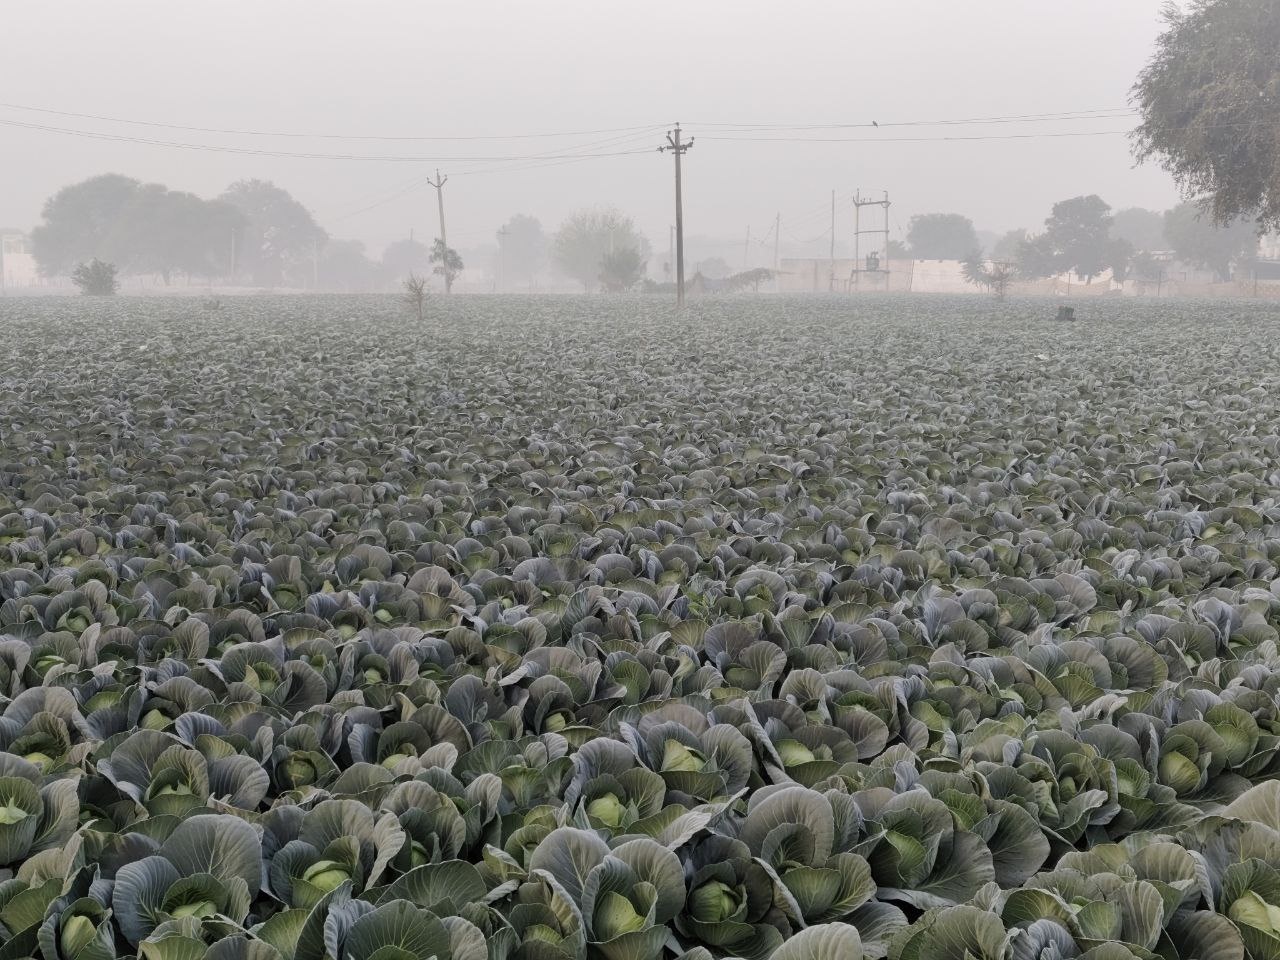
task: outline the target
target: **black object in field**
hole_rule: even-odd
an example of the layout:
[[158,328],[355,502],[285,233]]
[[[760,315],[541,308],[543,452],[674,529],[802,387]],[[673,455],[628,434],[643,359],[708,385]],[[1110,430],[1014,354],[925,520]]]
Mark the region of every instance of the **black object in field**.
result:
[[1074,307],[1064,306],[1060,306],[1058,310],[1057,317],[1057,321],[1075,321],[1075,311]]

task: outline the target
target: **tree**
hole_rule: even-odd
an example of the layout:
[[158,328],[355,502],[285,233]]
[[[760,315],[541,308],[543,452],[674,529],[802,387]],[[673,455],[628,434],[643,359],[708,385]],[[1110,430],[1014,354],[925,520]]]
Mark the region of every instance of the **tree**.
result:
[[78,264],[71,274],[71,279],[84,295],[105,296],[114,295],[118,288],[117,271],[115,266],[95,258],[91,262]]
[[600,283],[601,266],[605,256],[611,252],[628,249],[636,251],[643,261],[647,261],[650,251],[648,241],[639,233],[632,220],[614,209],[581,211],[573,214],[561,226],[553,239],[553,258],[558,269],[566,276],[582,284],[587,293],[594,291]]
[[733,275],[726,279],[723,289],[729,292],[737,292],[743,290],[748,286],[752,287],[754,292],[758,292],[759,285],[772,280],[775,276],[774,271],[767,268],[754,268]]
[[1012,263],[999,261],[985,261],[980,253],[974,252],[964,260],[962,267],[963,274],[967,282],[985,289],[992,293],[999,299],[1004,299],[1017,274],[1017,270]]
[[1164,263],[1156,258],[1152,253],[1143,251],[1136,254],[1133,258],[1130,265],[1130,276],[1136,280],[1149,283],[1162,281],[1164,277]]
[[971,219],[958,214],[936,214],[914,215],[908,223],[907,240],[914,258],[925,260],[962,260],[973,251],[982,248]]
[[231,257],[239,255],[233,248],[233,242],[238,245],[238,239],[247,224],[245,216],[235,207],[224,200],[216,199],[206,201],[185,193],[185,197],[199,200],[199,207],[191,207],[191,214],[181,225],[182,239],[177,243],[181,253],[179,267],[189,274],[208,277],[221,276],[230,277],[235,266]]
[[1046,277],[1073,270],[1088,282],[1108,268],[1114,268],[1127,258],[1127,245],[1110,237],[1112,219],[1109,205],[1095,194],[1062,201],[1054,205],[1051,216],[1045,221],[1045,231],[1037,237],[1025,239],[1018,253],[1019,272],[1028,277]]
[[393,242],[384,249],[380,263],[384,281],[388,283],[399,283],[401,278],[411,274],[426,274],[430,269],[430,251],[426,245],[416,240],[405,239]]
[[709,279],[725,279],[733,273],[733,269],[722,257],[711,257],[700,261],[697,265],[696,272]]
[[47,276],[65,274],[81,263],[99,258],[116,263],[126,263],[134,257],[129,244],[129,214],[141,185],[138,180],[115,174],[105,174],[63,188],[45,202],[42,212],[42,223],[34,228],[31,235],[34,256],[42,273]]
[[1111,231],[1113,237],[1127,241],[1135,251],[1150,252],[1165,249],[1164,224],[1164,213],[1134,207],[1118,211],[1113,215]]
[[1019,228],[1007,232],[1000,236],[991,249],[991,257],[996,260],[1004,262],[1016,260],[1022,243],[1027,239],[1027,230]]
[[159,273],[167,284],[175,270],[204,277],[228,272],[232,237],[244,224],[244,217],[233,207],[221,201],[206,201],[194,194],[173,191],[160,184],[147,184],[119,175],[102,175],[62,189],[44,205],[44,221],[32,234],[38,260],[45,274],[63,273],[76,264],[95,257],[119,264],[121,274]]
[[424,320],[424,308],[428,290],[426,277],[411,272],[402,283],[403,295],[403,301],[414,310],[419,321]]
[[254,283],[269,286],[279,284],[294,265],[310,260],[327,236],[304,207],[286,191],[267,181],[257,180],[243,180],[232,184],[220,198],[240,211],[245,219],[237,249],[237,266],[245,270],[252,276]]
[[191,193],[172,191],[160,184],[145,184],[138,189],[133,203],[126,213],[126,225],[131,255],[129,273],[159,273],[167,286],[174,271],[206,277],[230,273],[230,249],[233,236],[246,225],[245,217],[234,207],[223,201],[206,201]]
[[1054,276],[1061,272],[1061,260],[1046,234],[1035,236],[1025,236],[1018,247],[1015,261],[1018,274],[1025,279],[1039,279]]
[[889,239],[887,246],[887,255],[890,260],[904,260],[911,259],[911,254],[909,249],[905,243],[896,239]]
[[442,239],[436,238],[432,246],[429,261],[435,265],[432,272],[444,279],[446,292],[450,292],[454,281],[464,268],[463,260],[453,247],[446,248]]
[[625,247],[605,254],[601,261],[599,277],[602,286],[607,293],[622,293],[632,288],[642,279],[646,261],[638,249]]
[[351,293],[371,290],[376,283],[379,267],[366,256],[364,244],[357,240],[330,240],[321,251],[316,268],[320,284],[323,288]]
[[518,214],[509,219],[497,235],[499,250],[501,276],[505,284],[525,284],[532,280],[546,266],[549,243],[538,219],[522,214]]
[[1263,229],[1280,229],[1280,152],[1276,148],[1276,132],[1280,124],[1280,5],[1273,0],[1194,0],[1185,11],[1170,2],[1164,10],[1166,28],[1158,40],[1154,56],[1141,73],[1132,93],[1143,120],[1134,133],[1135,154],[1141,162],[1154,160],[1172,174],[1186,198],[1205,202],[1213,222],[1224,226],[1240,218],[1256,219]]
[[1106,266],[1111,270],[1113,279],[1122,284],[1128,273],[1135,250],[1132,244],[1128,240],[1117,237],[1111,237],[1108,241]]
[[1201,268],[1212,270],[1221,281],[1231,280],[1231,268],[1234,263],[1252,259],[1257,247],[1257,230],[1249,221],[1239,220],[1222,228],[1214,223],[1210,215],[1196,204],[1182,203],[1164,215],[1164,234],[1170,247],[1180,259]]

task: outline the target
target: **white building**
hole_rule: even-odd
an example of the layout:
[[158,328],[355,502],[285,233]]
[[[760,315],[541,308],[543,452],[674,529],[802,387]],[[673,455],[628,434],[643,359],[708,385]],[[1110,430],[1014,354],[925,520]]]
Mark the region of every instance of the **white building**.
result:
[[7,290],[27,288],[40,285],[41,280],[34,256],[31,252],[30,242],[24,234],[13,231],[0,232],[0,287]]

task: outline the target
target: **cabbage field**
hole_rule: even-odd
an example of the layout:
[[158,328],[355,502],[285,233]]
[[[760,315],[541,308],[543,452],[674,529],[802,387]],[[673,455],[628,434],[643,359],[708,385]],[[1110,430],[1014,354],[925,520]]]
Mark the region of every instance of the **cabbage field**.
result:
[[0,960],[325,960],[859,960],[1278,960],[1280,938],[1280,310],[1247,304],[1093,301],[1062,325],[1050,300],[769,298],[695,302],[685,314],[643,299],[463,298],[433,301],[423,322],[389,298],[0,299],[0,803]]

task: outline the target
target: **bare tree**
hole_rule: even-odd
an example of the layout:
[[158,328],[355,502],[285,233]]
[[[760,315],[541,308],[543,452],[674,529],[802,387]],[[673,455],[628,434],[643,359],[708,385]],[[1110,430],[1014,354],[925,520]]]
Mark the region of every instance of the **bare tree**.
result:
[[967,282],[985,289],[1001,300],[1005,298],[1012,283],[1017,278],[1018,272],[1015,264],[1003,261],[985,261],[979,253],[973,253],[963,263],[963,272]]
[[428,290],[426,277],[411,272],[408,278],[404,280],[402,284],[404,291],[403,302],[416,311],[418,321],[424,320],[424,311]]

